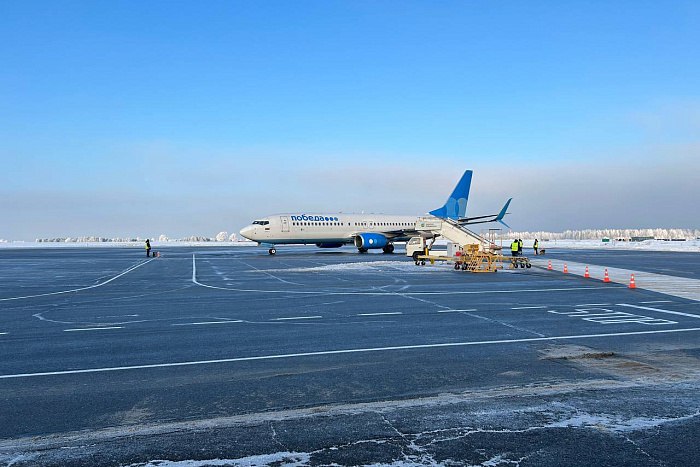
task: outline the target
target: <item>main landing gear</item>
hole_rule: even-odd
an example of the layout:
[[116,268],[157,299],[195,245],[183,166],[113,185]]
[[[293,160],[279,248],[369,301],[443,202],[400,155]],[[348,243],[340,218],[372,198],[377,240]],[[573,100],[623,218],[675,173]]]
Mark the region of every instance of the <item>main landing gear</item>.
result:
[[273,247],[268,250],[269,255],[275,255],[276,253],[276,249]]
[[[382,248],[384,254],[392,254],[394,251],[394,245],[392,244],[388,244]],[[368,252],[368,248],[367,248],[361,247],[363,248],[358,248],[358,252],[362,254],[366,253]]]

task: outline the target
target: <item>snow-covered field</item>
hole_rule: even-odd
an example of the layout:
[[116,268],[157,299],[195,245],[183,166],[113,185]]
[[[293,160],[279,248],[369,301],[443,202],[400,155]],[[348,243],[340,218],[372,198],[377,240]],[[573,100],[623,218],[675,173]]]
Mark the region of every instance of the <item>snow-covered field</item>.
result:
[[[619,250],[669,251],[684,252],[700,252],[700,240],[673,241],[657,240],[647,240],[639,242],[619,241],[612,240],[608,243],[604,243],[600,240],[567,240],[553,240],[540,242],[540,248],[551,249],[565,248],[570,249],[596,249]],[[524,247],[527,248],[532,246],[532,242],[525,242]]]
[[[144,242],[42,242],[16,241],[0,241],[0,249],[5,248],[85,248],[89,247],[120,248],[144,248]],[[211,241],[207,242],[185,241],[170,241],[164,242],[152,241],[151,244],[154,250],[164,247],[177,247],[181,246],[186,247],[244,247],[257,246],[256,242],[245,242]]]

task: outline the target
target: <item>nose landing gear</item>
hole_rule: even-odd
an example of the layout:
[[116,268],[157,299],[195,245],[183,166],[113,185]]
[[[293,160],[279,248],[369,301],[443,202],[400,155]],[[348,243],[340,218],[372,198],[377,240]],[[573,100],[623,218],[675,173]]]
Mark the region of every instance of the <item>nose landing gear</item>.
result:
[[275,255],[276,253],[276,249],[273,247],[268,250],[269,255]]

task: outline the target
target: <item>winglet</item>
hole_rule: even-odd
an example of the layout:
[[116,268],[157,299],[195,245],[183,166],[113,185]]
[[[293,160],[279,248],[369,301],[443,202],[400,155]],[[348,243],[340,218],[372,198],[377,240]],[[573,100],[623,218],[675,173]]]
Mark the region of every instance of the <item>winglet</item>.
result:
[[443,206],[430,212],[431,215],[440,218],[447,218],[456,220],[465,217],[471,182],[473,172],[467,169],[464,173],[452,193]]
[[502,209],[496,217],[495,220],[497,221],[506,227],[510,229],[510,226],[508,225],[502,220],[507,213],[507,210],[513,198],[509,198],[505,204]]

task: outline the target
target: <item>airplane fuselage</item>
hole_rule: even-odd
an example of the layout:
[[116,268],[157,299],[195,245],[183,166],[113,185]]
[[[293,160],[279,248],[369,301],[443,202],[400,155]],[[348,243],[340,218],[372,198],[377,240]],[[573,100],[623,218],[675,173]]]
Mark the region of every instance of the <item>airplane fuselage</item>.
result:
[[391,241],[404,241],[408,238],[407,231],[413,231],[418,216],[409,216],[374,214],[310,213],[283,213],[265,217],[255,221],[250,225],[244,228],[240,232],[243,237],[260,243],[273,245],[286,244],[315,244],[322,247],[331,247],[354,243],[355,237],[359,234],[374,233],[383,235]]

